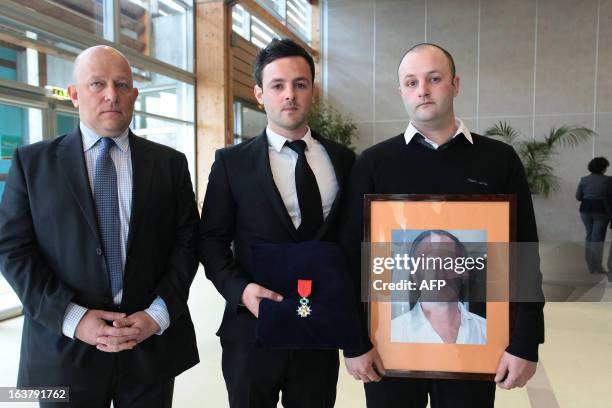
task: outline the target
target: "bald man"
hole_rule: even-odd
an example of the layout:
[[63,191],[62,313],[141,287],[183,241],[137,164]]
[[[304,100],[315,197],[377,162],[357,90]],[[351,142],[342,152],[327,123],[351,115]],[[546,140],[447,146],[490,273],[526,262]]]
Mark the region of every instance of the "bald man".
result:
[[109,407],[112,401],[115,407],[171,407],[174,377],[199,362],[194,331],[187,305],[188,292],[197,268],[194,244],[198,214],[185,156],[177,151],[135,136],[129,128],[138,91],[134,87],[129,63],[123,55],[110,47],[96,46],[83,51],[74,62],[74,82],[68,89],[72,102],[79,112],[80,124],[72,133],[16,149],[0,207],[0,269],[23,303],[24,317],[18,384],[22,387],[66,386],[70,388],[70,403],[60,407]]
[[[452,56],[439,45],[425,43],[414,46],[405,53],[398,67],[399,93],[410,120],[405,131],[373,146],[363,152],[353,167],[346,200],[345,220],[339,231],[340,241],[348,255],[357,289],[360,284],[361,241],[363,236],[363,198],[365,194],[455,194],[468,195],[491,194],[516,194],[516,234],[518,242],[535,243],[539,240],[531,196],[522,163],[512,147],[504,143],[472,133],[454,113],[454,99],[460,92],[460,82]],[[383,378],[384,366],[375,348],[365,340],[363,350],[344,354],[347,371],[356,378],[364,382],[368,408],[400,407],[405,408],[425,408],[430,403],[431,408],[488,408],[494,405],[496,384],[503,389],[523,387],[534,374],[537,366],[539,345],[544,341],[543,302],[516,302],[509,344],[501,358],[493,381],[400,378],[387,376]],[[543,299],[538,259],[537,254],[520,260],[527,266],[520,274],[522,288],[528,287],[535,300]]]

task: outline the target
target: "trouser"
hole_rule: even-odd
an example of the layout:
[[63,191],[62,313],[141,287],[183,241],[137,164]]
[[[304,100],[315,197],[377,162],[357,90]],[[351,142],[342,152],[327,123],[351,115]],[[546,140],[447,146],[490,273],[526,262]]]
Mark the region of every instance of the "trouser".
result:
[[430,398],[431,408],[488,408],[494,406],[495,392],[495,383],[491,381],[434,379],[419,379],[392,377],[384,377],[379,383],[365,383],[367,408],[425,408]]
[[339,365],[338,350],[284,350],[256,348],[253,343],[221,340],[222,350],[222,369],[228,392],[230,408],[276,408],[279,398],[279,392],[282,393],[282,403],[285,408],[332,408],[335,402]]
[[[78,390],[70,389],[69,397],[70,403],[39,403],[42,408],[109,408],[112,400],[113,408],[171,408],[173,395],[174,377],[162,377],[153,382],[145,384],[128,380],[116,372],[106,376],[101,375],[100,380],[93,384],[86,390]],[[94,387],[97,392],[93,392]]]
[[592,273],[601,273],[603,269],[602,265],[603,249],[605,239],[606,231],[608,225],[609,219],[608,215],[597,213],[587,213],[581,212],[581,218],[586,229],[585,258],[589,272]]

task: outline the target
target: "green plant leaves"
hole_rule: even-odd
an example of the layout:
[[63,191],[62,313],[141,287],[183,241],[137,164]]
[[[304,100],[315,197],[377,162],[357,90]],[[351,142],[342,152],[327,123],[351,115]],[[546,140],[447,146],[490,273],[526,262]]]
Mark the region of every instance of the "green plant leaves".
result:
[[554,174],[553,158],[558,152],[558,147],[569,148],[574,147],[594,136],[595,132],[589,128],[564,125],[557,128],[553,127],[545,137],[543,141],[529,140],[517,142],[517,138],[521,135],[505,121],[501,121],[485,130],[485,136],[494,138],[510,144],[517,152],[524,166],[528,183],[532,194],[538,194],[548,197],[559,188],[559,178]]
[[354,150],[352,143],[352,138],[357,127],[351,120],[342,116],[339,112],[326,102],[320,101],[313,104],[308,116],[308,122],[311,129],[321,135],[330,140],[337,142]]

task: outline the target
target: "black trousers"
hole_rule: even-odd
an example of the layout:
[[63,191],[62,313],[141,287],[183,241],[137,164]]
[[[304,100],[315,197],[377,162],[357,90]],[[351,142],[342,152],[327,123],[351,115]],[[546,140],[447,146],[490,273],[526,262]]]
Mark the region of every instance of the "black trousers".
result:
[[252,343],[221,340],[222,350],[222,369],[228,392],[230,408],[276,408],[279,398],[279,392],[282,393],[282,405],[286,408],[332,408],[335,402],[339,365],[338,351],[334,350],[281,350],[256,348]]
[[42,408],[109,408],[112,400],[113,408],[171,408],[172,404],[174,383],[174,377],[163,377],[151,383],[144,384],[125,378],[117,373],[101,373],[99,380],[91,385],[91,389],[78,389],[70,388],[69,403],[39,403]]
[[431,408],[487,408],[494,407],[495,391],[495,383],[491,381],[430,379],[419,379],[388,377],[384,377],[379,383],[365,383],[367,408],[426,408],[429,396],[431,403]]

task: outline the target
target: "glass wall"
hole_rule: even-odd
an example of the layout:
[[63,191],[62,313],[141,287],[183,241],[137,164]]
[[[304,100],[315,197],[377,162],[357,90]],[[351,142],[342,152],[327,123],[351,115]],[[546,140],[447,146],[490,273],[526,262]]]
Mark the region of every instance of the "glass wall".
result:
[[[93,45],[106,44],[116,47],[130,60],[136,86],[139,92],[131,127],[135,134],[182,151],[187,157],[194,187],[196,154],[195,143],[195,122],[194,27],[193,0],[38,0],[21,3],[17,0],[2,0],[0,11],[0,199],[3,194],[13,152],[16,147],[65,134],[74,130],[79,124],[78,114],[67,97],[67,87],[72,81],[73,61],[81,51]],[[2,277],[0,277],[0,320],[7,315],[2,312],[13,311],[16,298]]]
[[[139,0],[119,1],[119,11],[111,9],[114,5],[112,0],[86,0],[82,1],[68,0],[43,1],[28,2],[28,9],[48,18],[74,27],[85,32],[108,40],[117,42],[139,53],[153,57],[170,64],[190,71],[193,61],[188,61],[187,42],[193,38],[193,31],[191,22],[193,18],[193,1],[169,0]],[[119,14],[119,32],[114,32],[114,12]],[[161,47],[167,40],[178,46],[172,47]],[[173,55],[164,54],[164,49],[173,49]],[[177,57],[176,51],[183,54]]]
[[[193,72],[193,36],[194,32],[193,21],[193,0],[123,0],[118,2],[120,9],[114,10],[114,0],[87,0],[83,1],[67,0],[27,1],[27,10],[38,14],[48,21],[71,26],[88,34],[120,44],[139,54],[145,55],[179,68]],[[118,15],[119,28],[114,29],[115,15]]]
[[286,5],[286,24],[290,29],[307,42],[310,43],[312,38],[311,27],[311,20],[312,18],[311,13],[312,7],[307,0],[287,0]]
[[76,129],[79,123],[79,119],[77,113],[58,112],[56,117],[57,119],[57,135],[61,135],[69,133]]
[[188,159],[190,173],[195,186],[195,125],[194,121],[195,115],[195,89],[193,85],[182,82],[160,74],[152,73],[136,76],[135,86],[139,89],[139,96],[136,102],[135,109],[137,113],[134,118],[132,129],[138,135],[173,148],[184,153]]
[[[42,109],[9,104],[0,102],[0,156],[3,163],[11,157],[15,149],[20,146],[42,140],[43,124],[43,113]],[[2,169],[5,164],[0,167],[0,174],[2,174]]]
[[195,90],[194,86],[160,74],[152,73],[142,73],[140,74],[135,74],[135,86],[139,91],[139,96],[135,106],[136,110],[143,111],[149,113],[187,121],[194,122],[195,112],[194,94]]
[[[0,197],[2,197],[4,190],[6,177],[10,167],[11,159],[14,151],[17,147],[37,141],[42,140],[43,128],[43,110],[38,108],[4,103],[0,103]],[[3,277],[0,275],[0,319],[10,317],[21,312],[21,306],[19,300]]]
[[[151,52],[150,56],[182,69],[192,72],[194,71],[194,54],[193,50],[195,49],[194,39],[193,22],[194,17],[192,5],[187,7],[182,1],[183,7],[172,8],[165,14],[160,10],[160,14],[152,18]],[[159,1],[158,4],[179,4],[170,0],[166,0],[166,2]]]
[[29,26],[2,15],[2,9],[0,9],[0,33],[3,39],[0,43],[0,78],[43,88],[49,85],[65,88],[70,83],[74,58],[85,47],[78,47],[35,27]]
[[0,46],[0,78],[2,79],[16,81],[17,79],[17,51],[14,49]]
[[267,118],[265,112],[250,105],[250,104],[239,101],[234,101],[234,144],[237,144],[243,141],[260,135],[267,125]]
[[[310,43],[312,38],[311,29],[312,7],[307,0],[257,0],[263,7],[306,43]],[[280,37],[268,26],[251,14],[243,7],[238,3],[233,7],[232,14],[232,27],[234,31],[257,46],[262,48],[270,42],[272,38]]]
[[73,26],[84,31],[103,37],[104,35],[104,0],[55,0],[53,1],[31,1],[27,2],[27,7],[32,11],[47,17],[50,19],[57,20]]
[[195,140],[192,136],[195,131],[193,123],[165,119],[155,116],[148,115],[141,113],[134,114],[133,122],[131,127],[136,135],[140,136],[152,141],[168,146],[185,154],[188,159],[189,172],[191,176],[192,184],[195,185],[195,164],[194,160],[189,160],[190,157],[195,157]]
[[239,4],[236,4],[232,10],[232,30],[237,33],[247,40],[251,42],[259,48],[263,48],[274,38],[282,38],[275,31],[255,16],[251,15],[246,9]]

